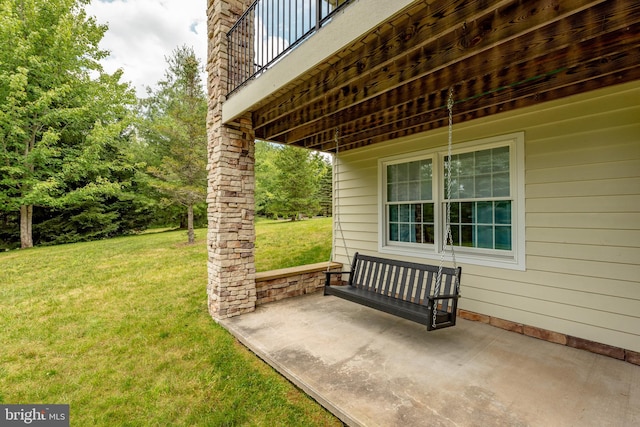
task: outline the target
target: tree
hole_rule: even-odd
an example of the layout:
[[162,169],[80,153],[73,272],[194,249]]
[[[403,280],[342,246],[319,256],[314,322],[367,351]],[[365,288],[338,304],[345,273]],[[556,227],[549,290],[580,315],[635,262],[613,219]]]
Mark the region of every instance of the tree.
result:
[[136,99],[128,85],[120,83],[121,71],[110,75],[104,73],[98,61],[108,54],[97,47],[107,28],[86,15],[84,7],[91,0],[3,0],[0,5],[0,209],[10,214],[19,212],[21,248],[33,247],[33,219],[34,205],[58,209],[90,200],[117,195],[126,184],[118,179],[118,175],[130,173],[133,166],[118,151],[125,142],[130,123],[129,107]]
[[281,146],[278,151],[274,164],[277,171],[274,180],[273,199],[272,208],[275,213],[288,217],[295,221],[302,214],[315,214],[319,208],[319,202],[316,197],[317,191],[317,178],[313,166],[311,151],[293,146]]
[[333,200],[333,167],[329,160],[317,152],[313,154],[312,159],[313,166],[316,170],[315,175],[317,178],[317,188],[315,196],[319,203],[320,211],[319,213],[324,216],[332,216]]
[[[256,214],[266,216],[285,216],[296,218],[301,213],[312,215],[319,214],[327,216],[332,214],[332,166],[326,157],[319,153],[290,146],[282,146],[264,141],[256,141],[255,157],[256,161],[255,167],[256,185],[255,194]],[[296,207],[292,210],[294,203]]]
[[258,140],[255,144],[255,207],[257,215],[268,216],[273,216],[275,213],[272,207],[274,195],[275,183],[275,179],[277,172],[275,161],[279,151],[275,144]]
[[200,75],[200,63],[191,47],[182,46],[173,51],[172,56],[167,59],[168,66],[164,80],[158,82],[158,88],[155,92],[149,91],[150,96],[144,102],[144,113],[146,117],[146,128],[144,134],[157,159],[156,163],[149,166],[148,170],[156,179],[154,185],[167,196],[168,200],[186,207],[187,211],[188,243],[195,242],[194,230],[194,205],[206,201],[207,171],[207,139],[206,128],[207,102]]

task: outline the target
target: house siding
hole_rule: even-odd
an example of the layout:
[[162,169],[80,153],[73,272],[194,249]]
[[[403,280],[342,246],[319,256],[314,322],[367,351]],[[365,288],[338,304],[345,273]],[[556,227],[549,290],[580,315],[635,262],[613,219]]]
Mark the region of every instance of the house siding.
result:
[[[462,297],[459,305],[462,309],[527,325],[635,351],[640,350],[640,82],[632,82],[458,125],[454,125],[454,144],[517,132],[525,131],[525,238],[526,270],[522,271],[463,264]],[[378,250],[378,158],[440,147],[447,143],[446,129],[338,154],[336,169],[336,221],[342,230],[336,234],[335,260],[344,263],[357,251],[374,255]]]

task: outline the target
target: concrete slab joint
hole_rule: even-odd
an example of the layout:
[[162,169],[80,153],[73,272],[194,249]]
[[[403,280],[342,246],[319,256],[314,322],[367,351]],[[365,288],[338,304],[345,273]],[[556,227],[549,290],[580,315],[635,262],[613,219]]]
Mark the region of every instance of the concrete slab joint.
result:
[[256,296],[254,251],[255,241],[254,214],[254,190],[255,186],[254,167],[254,134],[250,115],[241,116],[232,123],[222,124],[221,106],[226,99],[227,83],[229,79],[226,45],[226,33],[251,2],[247,0],[208,0],[208,58],[207,62],[209,97],[209,111],[207,120],[208,136],[208,283],[207,288],[209,312],[216,319],[227,318],[255,310]]

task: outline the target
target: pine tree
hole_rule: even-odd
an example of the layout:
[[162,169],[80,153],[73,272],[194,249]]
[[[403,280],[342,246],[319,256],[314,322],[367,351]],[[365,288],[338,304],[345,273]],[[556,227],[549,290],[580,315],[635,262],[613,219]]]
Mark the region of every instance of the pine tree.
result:
[[207,143],[206,126],[207,102],[200,76],[200,64],[192,48],[184,46],[173,51],[172,56],[167,59],[168,66],[164,80],[158,83],[158,90],[150,93],[150,97],[144,103],[146,118],[146,137],[155,151],[158,162],[149,166],[148,170],[156,179],[152,184],[164,194],[170,202],[184,206],[187,212],[188,243],[195,242],[194,228],[194,205],[206,201],[207,157]]
[[272,209],[280,215],[296,220],[301,214],[312,215],[318,211],[319,203],[316,197],[316,177],[310,151],[301,148],[290,146],[284,146],[279,149],[275,162],[276,171],[273,205]]

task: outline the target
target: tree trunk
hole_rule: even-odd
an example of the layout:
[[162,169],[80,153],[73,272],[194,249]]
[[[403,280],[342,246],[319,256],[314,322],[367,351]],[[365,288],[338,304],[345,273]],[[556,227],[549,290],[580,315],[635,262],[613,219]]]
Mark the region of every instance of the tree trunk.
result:
[[32,225],[33,213],[33,205],[24,205],[20,207],[20,228],[21,248],[29,248],[33,247]]
[[189,204],[188,207],[187,223],[188,231],[188,243],[191,244],[195,243],[194,226],[194,216],[193,205]]

